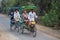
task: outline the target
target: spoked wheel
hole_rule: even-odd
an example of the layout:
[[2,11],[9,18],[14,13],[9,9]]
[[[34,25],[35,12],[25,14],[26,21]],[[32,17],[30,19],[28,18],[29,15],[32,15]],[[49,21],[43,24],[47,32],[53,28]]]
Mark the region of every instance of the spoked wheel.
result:
[[23,28],[21,33],[23,34],[24,33],[24,29]]
[[20,27],[18,27],[17,30],[19,32]]
[[16,28],[18,33],[19,32],[20,26],[20,24],[18,20],[15,24],[15,30]]
[[33,32],[33,37],[36,37],[36,32],[37,31]]
[[23,34],[24,32],[24,27],[22,25],[20,28],[21,33]]
[[36,37],[36,33],[37,29],[36,30],[35,24],[31,30],[33,37]]

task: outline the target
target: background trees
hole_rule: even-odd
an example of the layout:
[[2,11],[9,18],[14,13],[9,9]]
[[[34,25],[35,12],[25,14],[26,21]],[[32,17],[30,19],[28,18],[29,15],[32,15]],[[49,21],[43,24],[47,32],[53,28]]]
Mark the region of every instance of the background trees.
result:
[[38,20],[41,20],[44,25],[50,26],[54,26],[59,24],[60,20],[60,0],[2,0],[1,4],[3,5],[1,5],[2,11],[2,12],[6,13],[10,7],[19,6],[27,6],[32,4],[38,7],[36,8],[38,9],[35,9],[38,15],[41,16],[43,16]]

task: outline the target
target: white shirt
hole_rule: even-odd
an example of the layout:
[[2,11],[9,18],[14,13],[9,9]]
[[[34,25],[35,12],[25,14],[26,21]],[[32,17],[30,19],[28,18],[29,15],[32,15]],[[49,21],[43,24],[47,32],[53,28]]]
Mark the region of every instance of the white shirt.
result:
[[20,19],[20,15],[18,11],[17,14],[15,11],[14,14],[14,19],[16,19],[18,21]]
[[35,21],[35,18],[37,18],[36,13],[34,11],[33,13],[31,12],[30,11],[28,17],[29,21]]

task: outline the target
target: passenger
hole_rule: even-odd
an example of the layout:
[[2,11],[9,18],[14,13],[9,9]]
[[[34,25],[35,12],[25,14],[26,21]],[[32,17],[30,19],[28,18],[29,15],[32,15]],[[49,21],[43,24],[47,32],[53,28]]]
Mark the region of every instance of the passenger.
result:
[[19,25],[19,21],[21,18],[18,10],[16,9],[14,13],[14,14],[15,26],[16,24],[15,30]]
[[23,16],[26,23],[27,26],[29,22],[28,21],[28,14],[26,10],[23,11]]
[[10,19],[10,29],[11,31],[14,24],[14,12],[12,10],[9,15]]

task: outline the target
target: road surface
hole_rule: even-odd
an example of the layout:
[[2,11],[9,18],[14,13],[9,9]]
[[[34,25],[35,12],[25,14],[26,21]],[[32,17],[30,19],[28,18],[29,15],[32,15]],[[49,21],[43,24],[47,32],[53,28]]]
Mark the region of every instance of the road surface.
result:
[[9,18],[3,15],[0,15],[0,40],[60,40],[60,39],[54,37],[42,32],[38,30],[37,33],[37,35],[34,39],[32,36],[27,30],[25,30],[25,34],[21,35],[23,34],[16,32],[18,31],[12,30],[14,31],[10,31],[9,26]]

